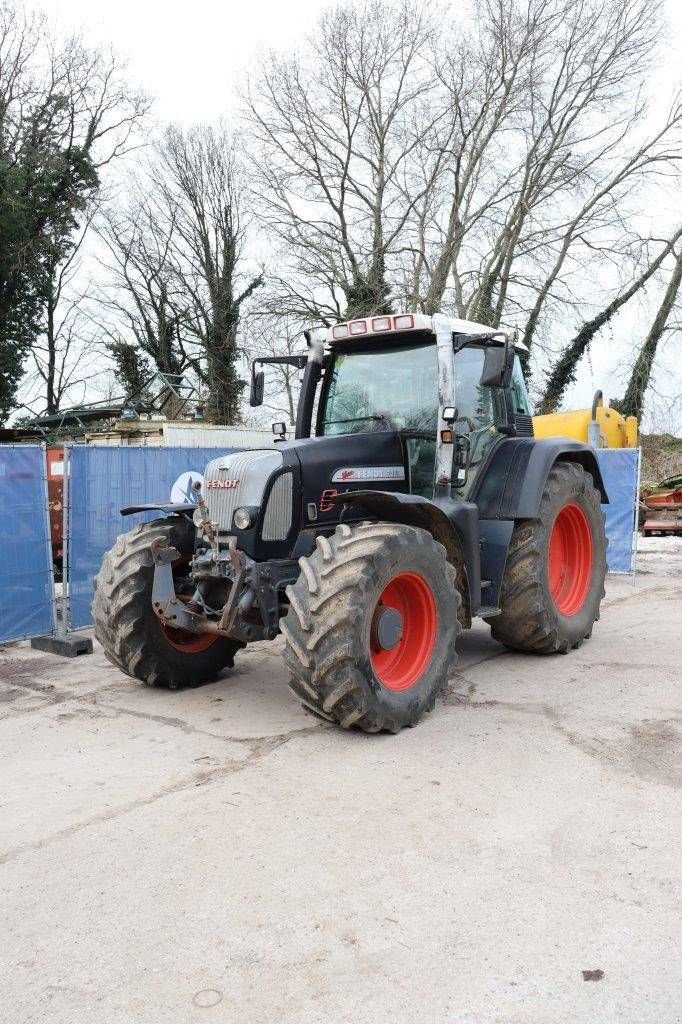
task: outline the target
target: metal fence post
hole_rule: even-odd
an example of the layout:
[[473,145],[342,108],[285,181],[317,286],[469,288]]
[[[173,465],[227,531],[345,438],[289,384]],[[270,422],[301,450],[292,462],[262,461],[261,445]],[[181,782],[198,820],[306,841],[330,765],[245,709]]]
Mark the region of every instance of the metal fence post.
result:
[[62,506],[62,594],[60,604],[61,618],[61,636],[66,636],[69,624],[69,597],[68,593],[69,585],[69,528],[70,516],[69,512],[70,498],[70,455],[72,446],[70,442],[65,442],[63,452],[63,483]]
[[[47,446],[46,442],[41,442],[40,446],[42,454],[42,478],[44,503],[43,504],[45,529],[44,533],[45,539],[47,564],[51,566],[53,561],[51,535],[50,502],[48,477]],[[57,610],[57,602],[54,577],[54,572],[52,572],[50,580],[53,627],[53,634],[59,635],[59,618]]]
[[634,509],[634,517],[632,541],[632,582],[633,588],[636,584],[637,560],[637,555],[639,532],[639,500],[641,481],[642,447],[637,447],[637,467]]

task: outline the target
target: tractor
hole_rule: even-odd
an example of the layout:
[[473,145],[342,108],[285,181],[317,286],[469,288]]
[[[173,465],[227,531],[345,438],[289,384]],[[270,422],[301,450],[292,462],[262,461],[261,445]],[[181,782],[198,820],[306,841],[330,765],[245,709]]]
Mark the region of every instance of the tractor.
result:
[[360,318],[306,334],[308,354],[259,358],[251,364],[251,405],[264,403],[264,363],[283,362],[303,370],[294,439],[287,441],[285,424],[273,424],[277,439],[271,448],[232,453],[210,460],[194,503],[129,506],[122,514],[159,511],[162,515],[119,537],[96,577],[93,610],[96,634],[111,662],[149,685],[175,688],[213,680],[246,644],[282,635],[291,691],[306,709],[346,729],[398,732],[431,711],[455,663],[457,636],[477,615],[491,625],[492,636],[510,649],[538,654],[565,654],[591,636],[604,592],[606,544],[602,506],[608,500],[593,449],[568,438],[536,439],[519,354],[524,347],[513,334],[447,316],[406,313]]

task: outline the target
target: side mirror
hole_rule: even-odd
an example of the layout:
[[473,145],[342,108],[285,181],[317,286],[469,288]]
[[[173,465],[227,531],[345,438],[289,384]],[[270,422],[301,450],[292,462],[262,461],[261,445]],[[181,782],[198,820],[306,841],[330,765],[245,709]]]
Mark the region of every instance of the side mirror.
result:
[[257,372],[252,372],[249,403],[253,407],[262,405],[264,396],[264,370]]
[[285,422],[281,421],[272,423],[272,431],[274,435],[277,435],[279,440],[285,440],[286,438],[287,427]]
[[508,387],[511,381],[514,355],[514,346],[508,342],[503,345],[488,346],[485,350],[484,363],[480,381],[480,385],[485,387],[504,388]]

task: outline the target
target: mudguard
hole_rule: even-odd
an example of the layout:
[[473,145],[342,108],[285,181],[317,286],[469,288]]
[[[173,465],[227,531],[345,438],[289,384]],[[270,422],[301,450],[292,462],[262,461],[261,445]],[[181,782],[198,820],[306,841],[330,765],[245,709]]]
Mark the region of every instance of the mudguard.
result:
[[427,531],[446,548],[449,559],[457,568],[457,583],[462,595],[465,617],[470,621],[471,616],[476,614],[481,602],[481,588],[478,519],[478,511],[475,504],[444,499],[433,501],[421,496],[407,493],[370,490],[345,491],[329,497],[329,503],[360,506],[380,519],[421,528]]
[[608,497],[593,449],[588,445],[566,438],[537,439],[529,438],[508,438],[499,443],[493,450],[487,463],[481,468],[478,480],[470,496],[471,501],[477,504],[481,520],[503,519],[510,520],[533,518],[538,514],[541,499],[547,477],[553,465],[558,461],[576,462],[592,475],[595,486],[601,495],[602,503],[608,503]]
[[153,503],[149,504],[142,504],[122,508],[119,513],[123,516],[126,516],[141,512],[158,511],[168,514],[184,514],[191,517],[197,508],[196,504],[190,503]]

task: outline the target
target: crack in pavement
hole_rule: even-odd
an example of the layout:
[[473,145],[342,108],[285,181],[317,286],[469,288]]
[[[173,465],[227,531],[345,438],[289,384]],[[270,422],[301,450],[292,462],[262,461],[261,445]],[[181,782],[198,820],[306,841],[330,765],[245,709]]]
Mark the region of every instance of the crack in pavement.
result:
[[636,599],[643,598],[647,598],[652,595],[669,594],[672,592],[673,596],[679,592],[679,588],[666,586],[655,586],[637,590],[633,588],[632,592],[621,597],[607,598],[602,601],[602,608],[607,610],[611,608]]
[[[532,702],[520,704],[502,700],[492,699],[473,700],[471,694],[458,692],[452,688],[448,688],[441,697],[442,704],[446,707],[481,708],[498,708],[528,715],[540,715],[556,725],[560,722],[560,716],[556,709],[547,704]],[[476,687],[471,681],[464,678],[464,682],[470,682],[470,687]]]
[[115,819],[171,795],[213,782],[258,765],[283,745],[297,737],[326,731],[328,727],[321,723],[269,737],[256,738],[248,741],[253,747],[248,756],[241,760],[230,759],[219,766],[193,774],[191,778],[186,778],[170,784],[147,796],[138,798],[112,808],[39,839],[13,847],[0,856],[0,865],[3,865],[26,853],[43,849],[56,841],[67,838],[90,827]]
[[173,717],[154,714],[103,703],[96,699],[84,702],[104,710],[113,712],[117,715],[127,715],[177,729],[188,735],[196,735],[227,742],[249,746],[254,746],[260,743],[265,743],[274,738],[284,737],[288,739],[296,735],[304,735],[322,730],[327,730],[331,728],[329,724],[321,721],[317,724],[293,729],[281,734],[257,736],[234,736],[226,735],[199,728],[182,719]]
[[626,742],[610,734],[598,735],[570,727],[565,716],[548,704],[533,702],[518,704],[509,701],[490,699],[472,700],[475,685],[471,684],[469,693],[462,693],[451,688],[443,694],[442,701],[445,706],[467,708],[497,708],[520,714],[538,715],[546,719],[554,730],[571,746],[608,769],[674,789],[682,788],[682,775],[679,770],[679,752],[682,747],[682,737],[671,727],[681,722],[677,709],[663,718],[624,723],[621,719],[607,719],[591,725],[627,731],[630,737]]
[[54,683],[28,683],[21,680],[11,683],[16,688],[20,688],[28,691],[27,697],[31,693],[41,698],[41,703],[29,708],[12,709],[0,716],[0,722],[34,714],[49,708],[73,701],[92,703],[92,698],[100,694],[117,690],[128,689],[126,679],[119,682],[109,684],[89,693],[82,694],[71,690],[58,690]]
[[[108,685],[88,694],[78,694],[71,691],[62,691],[59,697],[45,702],[37,707],[0,716],[0,722],[72,701],[84,706],[110,712],[117,716],[128,716],[170,727],[176,728],[188,735],[196,735],[237,744],[251,745],[269,739],[269,735],[257,736],[229,736],[196,727],[189,722],[177,717],[155,714],[108,703],[101,700],[100,695],[113,690],[122,689],[122,683]],[[316,726],[290,730],[290,734],[296,732],[303,734]],[[29,689],[37,688],[34,683]]]
[[[499,657],[512,654],[513,652],[507,649],[501,648],[490,653],[473,662],[468,663],[459,669],[457,663],[452,669],[448,675],[448,679],[455,677],[463,678],[465,672],[473,668],[486,663]],[[458,655],[461,657],[461,650]]]

